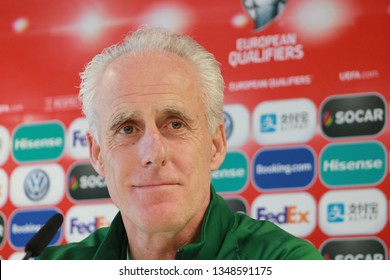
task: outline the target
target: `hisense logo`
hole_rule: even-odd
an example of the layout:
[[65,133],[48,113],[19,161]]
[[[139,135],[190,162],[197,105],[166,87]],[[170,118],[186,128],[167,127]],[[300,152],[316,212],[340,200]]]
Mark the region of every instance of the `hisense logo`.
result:
[[225,159],[223,163],[218,170],[213,171],[211,175],[212,179],[212,183],[215,188],[217,192],[234,192],[242,190],[247,184],[248,178],[248,161],[246,157],[243,153],[239,152],[228,152]]
[[330,144],[325,147],[321,153],[320,160],[320,173],[322,181],[329,187],[348,186],[354,186],[371,185],[379,183],[385,177],[387,161],[385,148],[379,142],[371,141],[373,142],[352,143],[334,144]]
[[65,130],[61,123],[57,122],[46,122],[44,123],[39,123],[19,126],[15,131],[13,135],[13,146],[12,144],[13,155],[16,161],[24,163],[25,162],[48,160],[56,160],[61,156],[64,150],[65,138]]

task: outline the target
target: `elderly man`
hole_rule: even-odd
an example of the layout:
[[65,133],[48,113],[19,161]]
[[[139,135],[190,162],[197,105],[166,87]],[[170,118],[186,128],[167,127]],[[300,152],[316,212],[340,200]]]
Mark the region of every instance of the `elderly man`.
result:
[[223,120],[223,92],[224,84],[218,64],[213,55],[189,37],[172,33],[160,28],[143,27],[129,35],[121,44],[106,49],[89,63],[82,77],[80,96],[83,106],[83,111],[90,125],[88,137],[92,165],[100,175],[105,177],[111,198],[120,211],[109,228],[99,229],[81,242],[47,248],[38,259],[321,259],[321,255],[312,245],[287,233],[270,222],[253,220],[246,215],[232,212],[210,184],[211,180],[210,173],[221,165],[226,153],[226,141]]

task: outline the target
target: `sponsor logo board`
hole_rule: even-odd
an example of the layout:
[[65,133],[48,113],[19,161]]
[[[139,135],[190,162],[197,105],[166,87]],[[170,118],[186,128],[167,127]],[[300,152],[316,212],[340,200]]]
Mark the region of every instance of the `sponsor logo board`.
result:
[[248,213],[247,210],[246,202],[242,199],[237,197],[230,197],[228,198],[224,198],[230,209],[234,212],[238,212],[246,214]]
[[370,238],[356,239],[352,238],[350,239],[332,239],[328,240],[321,246],[320,251],[326,260],[383,260],[387,259],[387,253],[386,248],[383,241],[379,239],[375,238]]
[[89,158],[89,150],[87,141],[86,134],[88,128],[88,124],[86,118],[76,118],[71,124],[68,130],[67,135],[67,150],[73,159],[84,159]]
[[325,147],[321,153],[320,158],[320,177],[324,184],[330,187],[347,186],[355,186],[374,185],[382,181],[386,173],[387,168],[386,151],[382,144],[378,142],[364,142],[360,143],[352,143],[330,144]]
[[112,204],[98,204],[94,205],[77,205],[70,208],[66,215],[65,220],[65,237],[67,242],[77,242],[83,239],[93,232],[100,228],[110,226],[112,220],[118,212],[118,209]]
[[361,136],[370,136],[375,135],[381,132],[385,126],[386,120],[386,106],[384,100],[379,94],[371,93],[372,94],[342,95],[334,96],[325,101],[321,109],[321,127],[324,135],[330,138],[350,137]]
[[241,152],[235,152],[228,152],[224,161],[217,171],[216,170],[211,173],[212,183],[215,188],[216,192],[238,192],[244,189],[247,184],[248,180],[248,161],[245,155]]
[[3,207],[7,201],[8,193],[8,178],[7,174],[4,170],[0,168],[0,207]]
[[296,99],[291,99],[272,101],[266,101],[259,104],[255,109],[253,113],[253,134],[255,139],[260,145],[281,144],[305,142],[309,141],[314,135],[316,131],[316,108],[314,104],[311,100],[304,98],[298,98]]
[[9,156],[10,152],[10,135],[8,131],[5,127],[0,125],[0,166],[6,162]]
[[243,105],[239,104],[224,105],[224,120],[227,143],[228,148],[235,148],[240,147],[246,143],[249,137],[250,129],[250,118],[248,110]]
[[54,164],[48,164],[36,166],[20,166],[15,169],[11,175],[10,186],[10,198],[13,204],[17,207],[43,205],[53,205],[58,203],[64,196],[64,183],[65,177],[64,172],[61,166],[53,163]]
[[387,203],[386,198],[382,191],[375,189],[358,189],[356,190],[328,191],[321,199],[319,205],[319,224],[322,231],[330,236],[343,235],[376,234],[384,228],[387,220]]
[[294,148],[276,149],[264,149],[259,151],[255,156],[253,162],[253,179],[254,185],[262,190],[294,189],[295,188],[307,188],[312,182],[315,175],[315,157],[313,151],[306,147],[292,147]]
[[71,167],[68,176],[68,191],[70,198],[77,201],[82,200],[105,199],[110,198],[106,184],[105,179],[96,172],[93,167],[90,163],[77,163]]
[[252,218],[259,220],[266,220],[274,223],[293,235],[304,237],[310,234],[314,229],[316,225],[316,203],[313,197],[307,193],[287,193],[283,194],[267,194],[258,196],[254,201],[251,208],[252,210]]
[[[47,221],[50,218],[55,214],[59,212],[54,209],[46,209],[44,210],[21,210],[14,213],[10,219],[9,234],[10,242],[13,247],[18,248],[24,248],[27,243],[34,235]],[[49,245],[54,245],[59,241],[61,233],[61,228],[49,243]]]
[[26,124],[21,125],[15,129],[12,141],[12,149],[14,158],[17,162],[22,163],[38,161],[46,161],[59,159],[64,150],[65,140],[65,131],[63,125],[58,122],[44,122],[46,123]]

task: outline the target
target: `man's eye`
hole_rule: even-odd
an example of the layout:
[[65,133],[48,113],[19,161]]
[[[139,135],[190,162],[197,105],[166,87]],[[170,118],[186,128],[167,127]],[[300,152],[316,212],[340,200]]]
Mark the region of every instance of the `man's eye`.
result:
[[134,132],[134,127],[132,126],[125,126],[122,128],[122,132],[125,134],[130,134]]
[[183,127],[183,124],[180,122],[175,121],[177,122],[172,122],[171,125],[173,129],[179,129]]

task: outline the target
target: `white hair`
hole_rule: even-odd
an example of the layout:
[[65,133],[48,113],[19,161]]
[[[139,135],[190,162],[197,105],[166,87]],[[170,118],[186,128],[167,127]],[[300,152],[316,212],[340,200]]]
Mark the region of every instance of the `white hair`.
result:
[[200,78],[202,99],[205,105],[206,111],[206,118],[209,131],[213,133],[218,125],[223,122],[223,114],[224,82],[219,65],[214,56],[189,36],[173,33],[163,28],[143,26],[130,34],[120,43],[107,48],[93,58],[86,66],[85,71],[80,74],[81,80],[79,98],[82,104],[82,110],[87,119],[91,133],[98,141],[98,136],[96,112],[94,103],[97,86],[103,75],[108,65],[123,54],[130,53],[134,54],[151,51],[165,51],[170,52],[187,59],[194,65],[198,72]]

